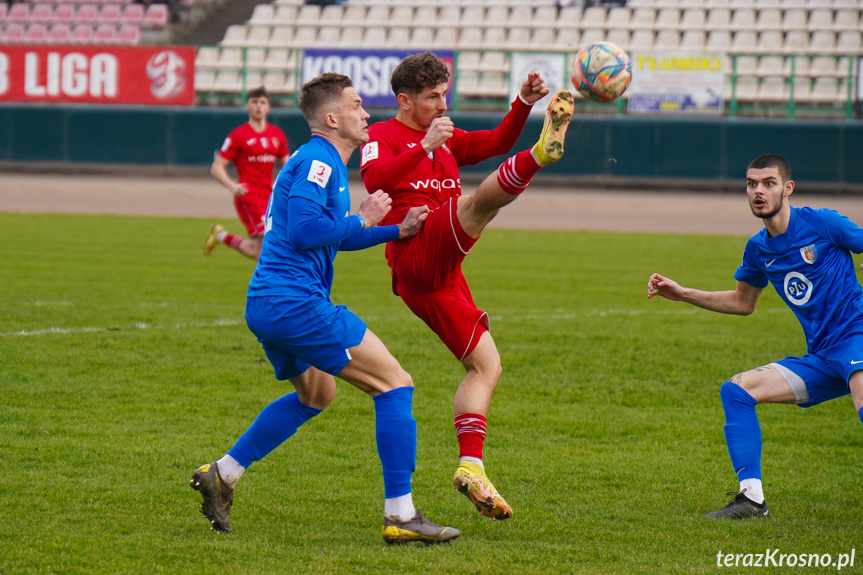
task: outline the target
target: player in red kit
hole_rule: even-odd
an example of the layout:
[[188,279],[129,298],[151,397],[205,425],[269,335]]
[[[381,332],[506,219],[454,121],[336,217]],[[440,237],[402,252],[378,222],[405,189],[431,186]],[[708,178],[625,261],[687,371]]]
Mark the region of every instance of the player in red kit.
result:
[[501,374],[500,356],[490,333],[487,313],[476,307],[460,264],[499,209],[515,200],[540,168],[562,157],[565,132],[574,109],[571,93],[562,90],[552,97],[538,144],[511,157],[482,182],[474,194],[462,195],[458,169],[508,152],[520,135],[533,104],[550,92],[539,73],[529,73],[509,111],[495,130],[468,132],[455,128],[451,119],[445,116],[448,70],[442,61],[429,52],[406,57],[393,71],[391,83],[399,105],[396,118],[374,124],[369,129],[370,140],[361,150],[361,175],[368,191],[383,190],[393,199],[392,209],[381,225],[400,221],[412,206],[427,206],[432,210],[422,230],[414,238],[387,243],[385,254],[392,271],[393,291],[434,331],[467,371],[454,396],[454,419],[460,458],[453,480],[454,487],[468,497],[482,515],[499,520],[511,518],[513,511],[486,476],[482,456],[490,401]]
[[[264,228],[263,219],[272,189],[273,171],[277,159],[281,168],[289,158],[287,139],[281,129],[267,123],[267,115],[270,108],[268,94],[263,86],[248,92],[246,107],[250,121],[233,130],[225,140],[211,167],[211,175],[233,194],[235,207],[238,215],[248,232],[248,238],[232,235],[218,225],[213,226],[209,237],[204,244],[203,253],[208,256],[219,243],[230,247],[256,261],[260,254]],[[232,160],[237,170],[238,178],[236,182],[229,175],[226,168]]]

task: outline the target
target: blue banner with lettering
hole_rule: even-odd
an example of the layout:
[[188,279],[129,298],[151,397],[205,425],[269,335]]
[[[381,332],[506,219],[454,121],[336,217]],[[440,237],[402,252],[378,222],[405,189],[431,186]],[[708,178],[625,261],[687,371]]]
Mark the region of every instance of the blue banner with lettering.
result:
[[[390,86],[390,79],[393,70],[405,56],[419,52],[417,50],[307,49],[303,52],[301,81],[304,83],[326,72],[335,72],[349,76],[363,101],[363,107],[368,108],[396,107],[397,102]],[[454,76],[454,51],[434,52],[450,69],[450,91]]]

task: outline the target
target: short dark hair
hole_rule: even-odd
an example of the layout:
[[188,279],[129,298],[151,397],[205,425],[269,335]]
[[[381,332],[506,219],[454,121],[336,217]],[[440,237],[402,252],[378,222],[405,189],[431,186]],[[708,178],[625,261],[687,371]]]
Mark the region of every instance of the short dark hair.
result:
[[428,51],[427,52],[409,55],[400,62],[393,71],[391,78],[391,86],[394,94],[405,93],[415,95],[427,88],[433,88],[439,84],[449,82],[449,69],[437,56]]
[[299,106],[303,115],[307,122],[311,122],[322,105],[335,98],[340,97],[345,88],[352,87],[352,80],[347,76],[332,72],[326,72],[302,85],[299,101]]
[[779,174],[783,182],[791,181],[791,167],[785,158],[777,154],[764,154],[755,158],[749,165],[747,169],[747,173],[751,169],[763,169],[775,167],[778,168]]
[[246,103],[252,99],[264,97],[269,101],[269,95],[265,87],[262,85],[248,91],[246,97]]

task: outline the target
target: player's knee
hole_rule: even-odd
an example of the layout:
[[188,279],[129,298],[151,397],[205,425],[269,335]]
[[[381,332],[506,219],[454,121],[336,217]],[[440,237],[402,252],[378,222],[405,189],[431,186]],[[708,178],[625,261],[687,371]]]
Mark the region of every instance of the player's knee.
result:
[[400,368],[398,373],[394,379],[393,384],[393,388],[406,387],[414,387],[412,376],[407,372],[403,369]]
[[720,397],[723,405],[740,404],[753,406],[757,404],[754,398],[744,389],[738,384],[731,381],[727,381],[720,387]]
[[316,409],[323,410],[327,408],[333,401],[338,390],[334,384],[333,386],[322,386],[309,390],[298,391],[298,395],[301,402],[305,405]]

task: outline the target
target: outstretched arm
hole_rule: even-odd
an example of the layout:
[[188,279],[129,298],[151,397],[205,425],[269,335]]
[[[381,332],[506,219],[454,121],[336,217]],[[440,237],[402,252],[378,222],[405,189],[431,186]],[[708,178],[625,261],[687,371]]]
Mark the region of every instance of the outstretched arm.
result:
[[683,287],[674,281],[654,272],[648,282],[648,298],[660,296],[673,301],[682,301],[707,310],[722,313],[740,315],[748,315],[754,312],[762,288],[755,287],[745,282],[738,281],[735,290],[719,291],[706,291]]
[[427,206],[418,206],[409,209],[401,224],[386,226],[375,226],[365,229],[341,242],[339,247],[339,251],[354,251],[364,249],[382,243],[415,236],[420,230],[430,211]]

